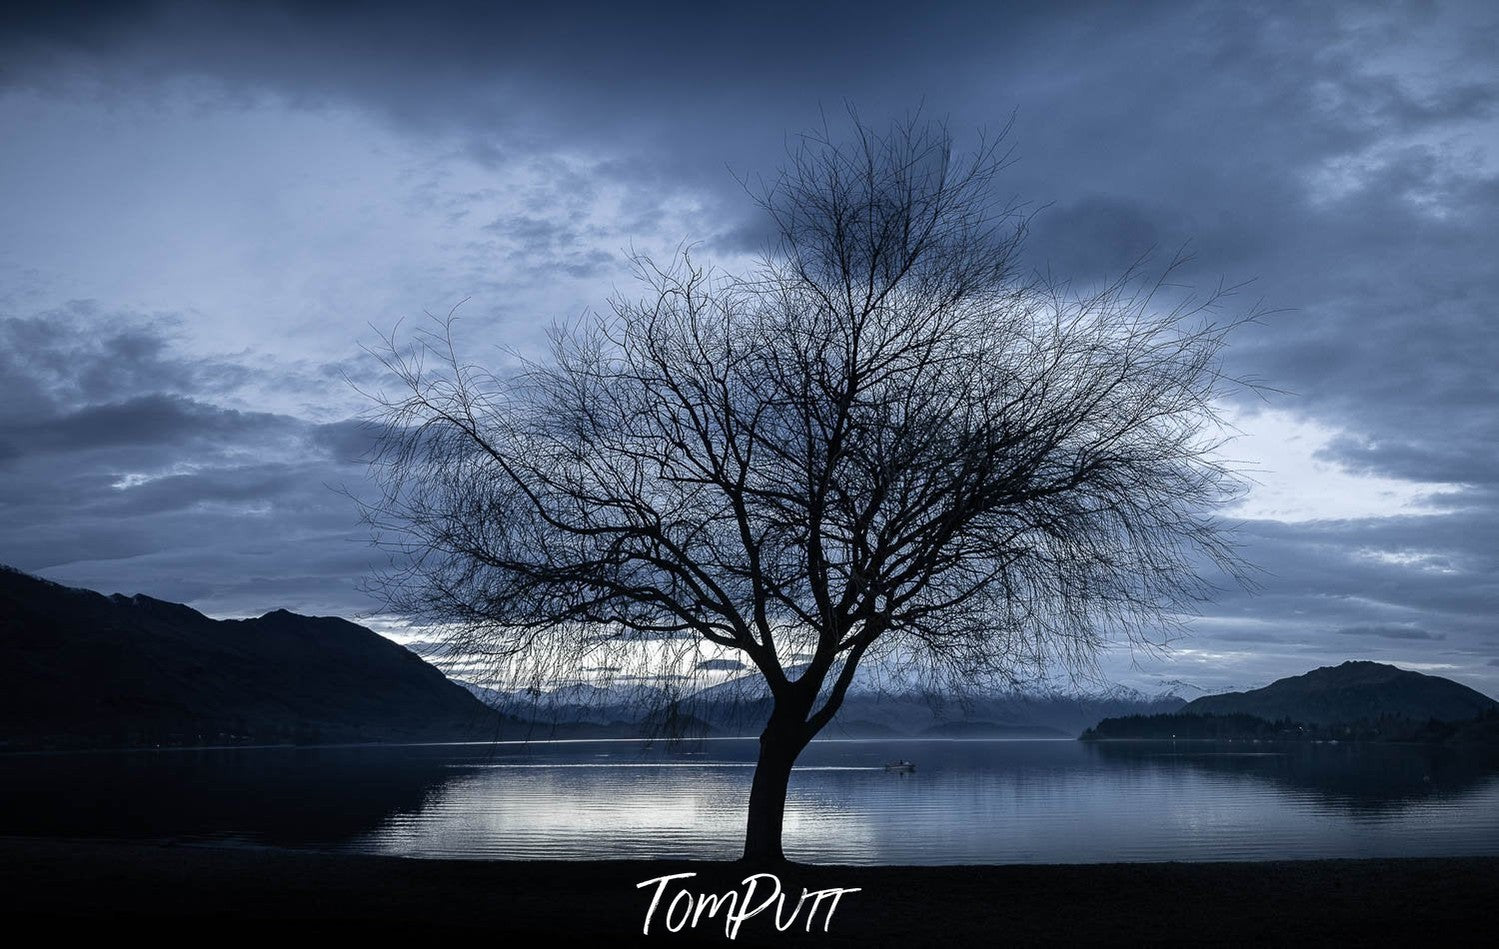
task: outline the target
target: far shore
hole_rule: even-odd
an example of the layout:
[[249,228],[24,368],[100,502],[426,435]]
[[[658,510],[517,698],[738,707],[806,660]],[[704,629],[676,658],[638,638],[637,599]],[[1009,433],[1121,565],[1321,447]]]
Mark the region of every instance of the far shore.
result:
[[[153,942],[211,944],[229,940],[371,937],[496,939],[495,946],[544,944],[582,938],[603,946],[640,940],[667,945],[780,945],[788,942],[836,945],[1362,944],[1429,943],[1449,937],[1466,944],[1490,944],[1499,934],[1499,857],[1033,866],[867,867],[790,864],[773,867],[689,861],[453,861],[249,848],[12,837],[0,838],[0,909],[12,933],[33,922],[49,937],[149,937]],[[859,888],[843,897],[825,934],[821,914],[809,935],[800,923],[778,932],[768,912],[745,921],[733,943],[713,918],[676,933],[665,931],[659,911],[648,938],[641,935],[651,893],[636,884],[670,874],[692,873],[683,883],[696,892],[726,894],[756,871],[773,872],[794,900],[804,889]]]
[[[0,744],[0,756],[89,754],[180,751],[184,752],[273,750],[372,749],[414,747],[505,746],[522,745],[604,743],[639,743],[692,745],[699,742],[758,741],[759,735],[715,735],[676,739],[644,735],[567,735],[524,737],[479,738],[301,743],[263,743],[137,744],[70,746],[41,745],[33,746]],[[1073,736],[850,736],[831,734],[812,738],[811,743],[874,743],[907,742],[955,743],[974,742],[1073,742],[1081,740]]]
[[[145,752],[182,752],[347,749],[383,749],[424,747],[494,746],[605,743],[644,743],[660,745],[756,741],[758,735],[715,735],[678,739],[641,735],[580,735],[570,734],[526,737],[291,743],[134,744],[73,746],[0,744],[0,757]],[[1486,753],[1492,750],[1489,745],[1447,745],[1428,742],[1353,738],[1187,738],[972,735],[956,736],[912,735],[854,736],[832,734],[815,737],[810,743],[980,743],[1081,742],[1094,745],[1121,744],[1257,744],[1291,746],[1345,745],[1434,748],[1462,753]]]

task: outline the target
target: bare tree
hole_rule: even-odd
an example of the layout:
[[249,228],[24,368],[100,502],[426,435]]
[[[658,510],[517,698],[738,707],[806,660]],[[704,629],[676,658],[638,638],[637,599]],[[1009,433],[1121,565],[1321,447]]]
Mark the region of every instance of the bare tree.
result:
[[393,607],[444,625],[456,652],[552,674],[602,649],[632,649],[666,663],[681,648],[743,658],[763,676],[773,700],[749,796],[745,859],[780,861],[787,780],[800,751],[836,715],[860,664],[921,669],[942,681],[1017,680],[1051,664],[1084,667],[1111,636],[1149,643],[1209,589],[1203,565],[1235,567],[1234,551],[1210,513],[1238,487],[1217,454],[1218,357],[1229,329],[1200,304],[1163,305],[1159,287],[1128,278],[1086,294],[1015,276],[1023,219],[993,202],[993,181],[1005,161],[991,144],[958,161],[944,127],[910,122],[881,135],[858,123],[850,140],[807,136],[759,196],[780,237],[752,275],[733,278],[696,265],[685,251],[666,266],[636,258],[644,296],[554,333],[551,356],[501,378],[459,359],[447,324],[404,352],[391,340],[382,355],[403,384],[400,397],[381,400],[386,436],[375,469],[385,490],[370,516],[405,567],[383,579]]

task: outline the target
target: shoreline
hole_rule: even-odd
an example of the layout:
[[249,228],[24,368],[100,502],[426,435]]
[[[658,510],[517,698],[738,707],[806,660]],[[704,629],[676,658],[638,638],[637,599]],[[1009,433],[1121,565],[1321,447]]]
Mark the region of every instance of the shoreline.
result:
[[[149,745],[28,747],[0,748],[0,758],[48,755],[271,750],[372,749],[422,747],[499,746],[600,743],[683,744],[758,741],[759,735],[718,735],[677,739],[643,736],[619,736],[381,741],[354,742],[175,745]],[[871,737],[821,736],[811,739],[809,743],[960,742],[1077,742],[1079,737],[1059,736],[896,736]]]
[[[680,744],[758,741],[757,735],[716,735],[682,739],[667,739],[645,736],[606,736],[303,743],[264,743],[184,745],[157,745],[0,747],[0,760],[21,757],[234,751],[263,751],[372,750],[406,748],[550,745],[603,743]],[[963,736],[893,735],[885,736],[817,736],[808,744],[913,743],[1079,743],[1089,745],[1135,744],[1253,744],[1293,746],[1334,745],[1429,748],[1466,754],[1490,752],[1495,749],[1483,744],[1447,744],[1406,740],[1302,738],[1197,738],[1041,736]]]
[[[1446,934],[1479,944],[1499,935],[1499,857],[1350,859],[1258,862],[965,866],[843,866],[792,864],[759,868],[736,863],[665,860],[509,861],[426,859],[243,847],[8,837],[0,839],[0,910],[9,920],[39,923],[52,935],[148,935],[155,941],[200,941],[223,933],[240,936],[442,934],[537,939],[571,938],[684,945],[777,945],[789,942],[832,945],[1213,943],[1258,944],[1428,941]],[[803,931],[805,916],[785,932],[776,931],[770,911],[746,921],[732,943],[712,918],[678,932],[665,931],[659,910],[648,938],[640,934],[650,900],[638,883],[671,874],[692,873],[681,885],[697,893],[726,894],[759,870],[774,873],[795,901],[803,889],[858,888],[844,896],[824,934],[820,914],[810,934]]]

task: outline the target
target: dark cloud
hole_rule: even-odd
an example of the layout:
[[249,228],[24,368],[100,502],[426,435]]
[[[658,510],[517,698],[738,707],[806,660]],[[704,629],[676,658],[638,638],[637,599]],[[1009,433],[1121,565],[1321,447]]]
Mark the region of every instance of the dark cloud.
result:
[[74,451],[123,446],[138,448],[156,445],[180,446],[192,442],[233,440],[270,434],[288,424],[289,420],[267,413],[246,412],[214,406],[180,396],[155,394],[137,397],[124,402],[92,405],[56,417],[0,427],[0,437],[33,452]]
[[748,667],[741,661],[730,659],[709,659],[697,662],[696,669],[700,671],[741,671]]
[[[1495,425],[1478,406],[1480,419],[1454,420],[1454,426],[1430,431],[1422,438],[1393,442],[1346,435],[1338,437],[1318,452],[1318,457],[1356,472],[1410,480],[1471,485],[1492,485],[1499,476],[1493,438],[1499,432],[1473,431],[1465,437],[1455,437],[1450,427],[1487,428]],[[1448,400],[1447,409],[1455,414],[1459,407]]]
[[366,464],[372,461],[384,429],[375,422],[359,419],[347,419],[341,421],[313,426],[310,430],[309,436],[312,443],[325,452],[334,460],[343,464]]
[[1058,274],[1120,274],[1152,253],[1159,254],[1163,248],[1173,250],[1186,244],[1193,235],[1181,221],[1172,221],[1173,213],[1120,198],[1092,195],[1039,212],[1032,226],[1032,241],[1046,247],[1046,263]]
[[1441,641],[1446,639],[1445,635],[1431,633],[1416,626],[1396,625],[1360,625],[1343,627],[1334,630],[1336,634],[1364,638],[1375,638],[1408,641]]

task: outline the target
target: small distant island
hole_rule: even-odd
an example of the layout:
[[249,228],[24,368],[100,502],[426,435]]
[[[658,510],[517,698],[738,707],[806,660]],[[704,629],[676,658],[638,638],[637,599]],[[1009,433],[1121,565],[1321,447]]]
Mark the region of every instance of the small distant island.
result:
[[1108,717],[1082,732],[1081,741],[1146,739],[1161,740],[1382,741],[1463,746],[1499,747],[1499,702],[1451,680],[1370,661],[1349,661],[1337,666],[1319,668],[1300,676],[1284,678],[1261,689],[1201,697],[1170,713]]

